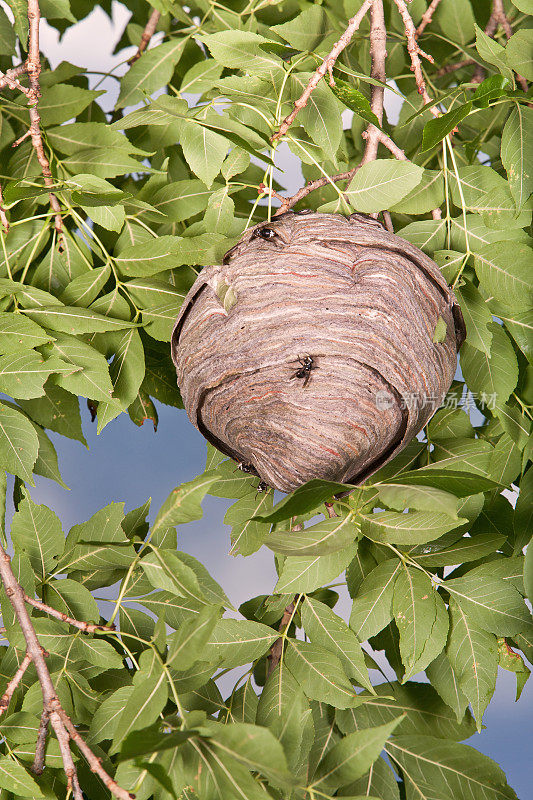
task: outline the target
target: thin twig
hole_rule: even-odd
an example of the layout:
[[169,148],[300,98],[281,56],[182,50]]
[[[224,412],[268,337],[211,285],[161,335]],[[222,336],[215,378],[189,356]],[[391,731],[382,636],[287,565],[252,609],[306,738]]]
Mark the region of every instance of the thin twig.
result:
[[25,593],[16,579],[11,566],[11,559],[0,544],[0,576],[7,596],[13,608],[26,642],[27,652],[36,669],[43,697],[43,710],[47,713],[59,743],[65,773],[67,777],[67,787],[72,790],[75,800],[83,800],[83,797],[72,758],[69,741],[74,741],[87,760],[91,770],[100,777],[110,792],[120,800],[134,800],[134,795],[120,787],[103,768],[100,761],[83,740],[62,707],[58,698],[46,664],[43,650],[40,645],[26,605]]
[[20,91],[28,96],[30,89],[22,85],[18,79],[20,75],[27,73],[27,62],[23,62],[23,63],[13,68],[8,69],[5,73],[0,72],[0,89],[7,87],[11,89]]
[[70,617],[64,613],[57,610],[39,600],[34,599],[25,594],[24,596],[26,603],[48,614],[49,615],[69,624],[88,634],[98,632],[111,632],[116,629],[114,625],[108,626],[80,621]]
[[32,659],[30,654],[27,651],[22,661],[8,685],[4,693],[0,699],[0,716],[7,710],[13,695],[16,689],[19,685],[27,669],[31,663]]
[[[504,9],[503,0],[493,0],[492,5],[492,11],[485,29],[485,34],[493,38],[497,31],[499,26],[501,26],[505,34],[507,41],[511,38],[513,31],[510,23]],[[482,82],[485,77],[485,70],[480,64],[476,69],[473,76],[472,81],[476,83]],[[528,84],[526,79],[521,74],[516,73],[517,80],[524,92],[528,92]]]
[[0,184],[0,223],[4,228],[6,235],[9,231],[10,227],[5,208],[3,206],[4,201],[2,188]]
[[150,42],[150,41],[156,30],[161,14],[161,12],[154,9],[151,14],[142,34],[140,43],[137,52],[126,62],[131,65],[140,58]]
[[334,504],[329,502],[325,502],[326,513],[327,513],[328,518],[332,518],[340,516],[336,513],[336,512],[334,508]]
[[362,20],[374,1],[372,0],[365,0],[358,11],[350,20],[346,29],[340,38],[335,44],[328,55],[314,73],[301,96],[295,101],[293,109],[289,115],[284,119],[279,128],[271,138],[272,142],[276,141],[286,133],[300,110],[305,107],[313,91],[327,72],[330,77],[330,83],[333,83],[332,69],[337,59],[342,52],[349,44],[353,36],[358,29]]
[[[281,659],[283,650],[283,637],[279,637],[272,645],[267,658],[268,664],[267,677],[271,674],[279,663]],[[285,609],[280,623],[278,629],[279,633],[284,633],[286,628],[289,624],[295,609],[295,604],[293,600]]]
[[[28,0],[29,42],[27,68],[30,86],[30,91],[28,95],[28,104],[30,119],[30,134],[33,146],[43,174],[45,185],[49,187],[54,186],[49,161],[44,151],[43,143],[40,125],[40,115],[38,109],[38,102],[41,95],[39,80],[41,69],[39,46],[39,34],[40,12],[38,0]],[[61,250],[63,246],[63,228],[60,204],[55,194],[51,191],[49,194],[50,204],[54,212],[55,229],[58,235],[58,243]]]
[[37,738],[34,761],[30,768],[33,773],[40,776],[43,773],[45,764],[45,759],[46,741],[49,728],[50,716],[49,712],[47,710],[43,710],[41,717]]
[[[434,63],[433,57],[425,53],[418,45],[416,39],[416,30],[408,9],[404,0],[394,0],[403,21],[407,40],[407,48],[411,62],[411,69],[414,74],[418,92],[422,97],[425,104],[430,103],[431,99],[427,91],[422,69],[420,56],[425,57],[430,63]],[[440,112],[432,105],[430,111],[436,117],[440,116]]]
[[473,58],[468,58],[444,66],[435,72],[435,77],[441,77],[445,75],[476,63]]
[[430,23],[432,20],[433,15],[441,0],[432,0],[426,11],[425,11],[417,28],[416,29],[415,34],[417,37],[421,35],[425,29]]
[[[386,82],[386,31],[383,4],[382,0],[374,0],[371,10],[370,50],[371,60],[371,77],[383,84]],[[366,145],[361,164],[367,163],[376,159],[379,145],[381,130],[376,126],[370,123],[363,136],[366,140]],[[381,126],[383,119],[384,85],[371,85],[371,108]],[[396,145],[390,140],[391,144]]]

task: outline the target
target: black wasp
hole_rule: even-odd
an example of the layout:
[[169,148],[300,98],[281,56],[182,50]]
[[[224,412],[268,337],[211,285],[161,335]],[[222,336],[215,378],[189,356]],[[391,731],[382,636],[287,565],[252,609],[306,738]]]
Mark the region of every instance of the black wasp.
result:
[[301,366],[293,373],[292,379],[298,378],[299,379],[303,379],[303,389],[307,386],[311,376],[311,371],[316,368],[313,357],[308,355],[303,357],[298,357],[297,361]]
[[267,240],[273,239],[276,235],[275,231],[271,228],[267,227],[263,227],[256,230],[252,235],[251,239],[261,238]]

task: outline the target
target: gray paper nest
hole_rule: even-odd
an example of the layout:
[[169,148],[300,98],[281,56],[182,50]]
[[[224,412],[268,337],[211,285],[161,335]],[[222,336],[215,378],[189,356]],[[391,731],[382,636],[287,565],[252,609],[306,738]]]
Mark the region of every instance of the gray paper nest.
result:
[[465,337],[464,323],[454,295],[434,262],[416,247],[384,229],[378,221],[356,214],[348,218],[335,214],[289,212],[248,230],[223,259],[223,265],[204,268],[184,301],[172,334],[172,355],[187,415],[206,439],[268,485],[287,492],[313,478],[359,484],[403,449],[435,412],[452,381],[456,366],[456,354]]

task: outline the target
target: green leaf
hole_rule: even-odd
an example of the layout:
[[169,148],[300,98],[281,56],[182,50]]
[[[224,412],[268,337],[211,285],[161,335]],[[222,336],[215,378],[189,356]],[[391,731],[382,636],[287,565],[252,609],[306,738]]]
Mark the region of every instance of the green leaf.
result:
[[527,596],[531,600],[533,597],[533,550],[533,538],[529,543],[524,562],[524,584]]
[[[408,796],[454,798],[478,797],[482,800],[517,800],[514,791],[507,785],[504,773],[494,761],[469,746],[423,735],[397,736],[386,745],[386,751],[390,757],[399,763],[406,781]],[[440,790],[435,796],[435,787],[446,787],[444,795]]]
[[112,346],[114,351],[114,357],[109,369],[110,376],[113,386],[113,397],[106,403],[99,403],[98,410],[98,426],[97,430],[99,434],[108,423],[118,416],[121,408],[125,410],[133,401],[137,395],[145,374],[144,350],[138,330],[133,328],[122,333],[112,334],[107,340],[108,346]]
[[412,555],[420,565],[427,567],[439,567],[456,565],[478,560],[497,551],[505,541],[505,537],[494,533],[480,533],[474,537],[462,538],[450,546],[441,545],[437,543],[421,548],[422,552],[412,551]]
[[116,108],[121,108],[142,102],[154,92],[169,83],[176,65],[180,59],[187,41],[187,38],[176,38],[169,42],[164,43],[150,49],[132,65],[121,80],[120,94],[116,104]]
[[344,708],[355,707],[361,702],[347,678],[339,658],[321,646],[294,639],[288,639],[284,659],[284,664],[309,698],[331,704],[338,708]]
[[335,579],[344,570],[354,557],[357,546],[352,544],[341,550],[323,556],[288,556],[285,560],[277,583],[274,589],[274,593],[310,592]]
[[533,157],[533,110],[525,105],[517,104],[511,113],[502,132],[501,145],[501,160],[507,172],[509,187],[518,209],[522,208],[533,191],[533,179],[527,166]]
[[[180,222],[194,216],[204,210],[212,191],[207,188],[204,183],[198,180],[181,180],[169,183],[160,188],[151,199],[152,205],[159,211],[165,214],[170,222]],[[141,271],[140,275],[155,274],[155,270],[148,273]],[[132,271],[124,273],[131,276],[135,275]],[[158,271],[168,267],[159,267]],[[146,256],[151,252],[148,248]],[[175,266],[175,262],[168,266]],[[158,215],[157,222],[161,219]],[[132,251],[129,256],[133,256]]]
[[214,178],[218,175],[229,148],[229,141],[216,132],[201,124],[202,121],[182,120],[180,127],[180,143],[186,160],[192,170],[209,189],[212,185]]
[[61,301],[66,305],[88,307],[96,298],[106,283],[111,273],[109,264],[92,270],[77,277],[66,287],[61,296]]
[[435,511],[457,518],[458,514],[458,498],[453,494],[428,486],[407,486],[401,484],[402,476],[400,476],[397,483],[380,484],[378,488],[380,497],[387,506],[398,511],[410,508],[422,511]]
[[490,408],[497,404],[503,404],[509,397],[516,385],[518,378],[518,365],[515,353],[510,339],[501,326],[493,322],[488,326],[492,336],[490,357],[465,343],[461,349],[460,362],[462,371],[470,389],[478,394],[478,402],[485,403]]
[[388,542],[396,544],[421,544],[438,538],[445,533],[468,521],[462,518],[454,518],[440,512],[412,511],[407,514],[387,511],[371,514],[362,514],[362,534],[377,542]]
[[442,171],[424,169],[420,183],[410,192],[398,202],[390,206],[390,210],[396,212],[410,214],[420,214],[425,213],[441,206],[445,199],[444,192],[444,176]]
[[360,534],[360,526],[349,516],[325,519],[317,524],[299,531],[289,531],[277,530],[268,535],[263,543],[276,553],[291,556],[316,556],[330,554],[344,549],[351,543],[358,539]]
[[328,21],[324,8],[320,6],[312,5],[289,21],[279,25],[272,26],[271,31],[281,37],[290,44],[292,48],[302,51],[312,51],[322,40],[328,32]]
[[[459,497],[464,497],[488,490],[497,486],[496,482],[479,474],[468,474],[461,460],[461,455],[451,455],[416,471],[404,472],[401,476],[402,484],[417,486],[427,486],[450,492]],[[490,451],[485,460],[485,453],[479,455],[486,463],[486,472],[490,461]],[[470,460],[474,460],[471,456]]]
[[172,552],[155,550],[141,560],[140,564],[152,586],[156,588],[165,590],[184,598],[196,600],[205,605],[205,600],[194,571],[180,559],[178,555]]
[[195,662],[203,659],[203,649],[210,638],[214,628],[221,615],[221,609],[216,606],[205,606],[197,617],[184,623],[177,632],[170,635],[167,639],[169,650],[166,661],[167,666],[172,666],[175,670],[184,671],[192,667]]
[[216,625],[209,641],[204,649],[203,658],[227,668],[231,668],[253,662],[265,654],[273,643],[279,636],[278,632],[260,623],[245,620],[221,619]]
[[0,401],[0,467],[8,472],[12,473],[33,486],[32,470],[36,460],[38,451],[38,437],[30,421],[20,412],[8,406]]
[[211,722],[205,727],[212,737],[211,743],[215,749],[235,759],[252,772],[258,772],[265,776],[272,785],[282,788],[288,788],[293,782],[287,768],[286,758],[281,744],[268,729],[251,724],[241,723],[235,723],[227,725]]
[[230,551],[230,555],[240,555],[247,556],[257,551],[263,543],[270,527],[269,523],[263,523],[256,520],[254,516],[268,511],[272,508],[273,498],[273,492],[265,492],[246,495],[240,499],[229,508],[224,518],[224,523],[232,526],[231,537],[232,546]]
[[364,655],[358,640],[353,632],[340,617],[324,604],[311,597],[306,597],[301,609],[303,626],[311,641],[323,647],[336,655],[342,662],[346,675],[372,692],[373,688],[369,678],[364,659]]
[[74,394],[89,398],[94,400],[108,402],[112,401],[113,386],[110,379],[107,361],[103,355],[80,338],[66,334],[57,334],[54,343],[46,348],[47,352],[57,356],[67,363],[72,364],[75,370],[69,375],[60,374],[55,378],[56,383]]
[[[123,226],[125,219],[125,210],[123,205],[116,205],[112,206],[96,206],[84,209],[93,222],[109,231],[120,232]],[[136,168],[133,166],[130,172]],[[102,164],[101,160],[99,163]]]
[[98,97],[104,92],[94,91],[68,84],[56,84],[52,86],[43,88],[42,96],[39,102],[39,110],[42,125],[46,127],[62,123],[78,115]]
[[299,760],[301,751],[305,743],[305,731],[311,720],[311,711],[309,702],[299,684],[284,665],[280,663],[270,675],[261,693],[257,707],[256,724],[268,727],[280,742],[285,752],[289,767],[293,772]]
[[[131,143],[124,134],[101,122],[87,122],[73,123],[48,129],[46,135],[53,149],[68,155],[75,155],[88,148],[94,148],[101,151],[105,148],[119,150],[145,156],[145,152]],[[120,191],[116,190],[116,194],[120,196]]]
[[481,58],[490,64],[494,65],[504,77],[508,78],[514,85],[514,78],[512,70],[508,67],[506,52],[505,48],[485,33],[482,29],[475,25],[476,37],[476,48]]
[[445,647],[448,630],[448,615],[443,601],[434,589],[429,577],[416,569],[410,569],[404,565],[395,582],[393,600],[393,614],[400,636],[400,654],[405,667],[404,682],[427,667]]
[[158,512],[152,528],[153,531],[202,518],[203,512],[200,504],[211,486],[216,482],[218,477],[213,470],[201,475],[191,481],[185,483],[174,489]]
[[506,670],[516,674],[517,689],[516,690],[516,701],[518,701],[525,685],[530,676],[531,672],[529,668],[525,665],[523,658],[510,647],[504,638],[499,638],[498,642],[499,666]]
[[125,706],[133,691],[133,686],[122,686],[110,695],[106,697],[103,701],[97,708],[91,720],[87,740],[89,744],[103,741],[113,739],[115,732],[118,720]]
[[203,35],[198,37],[209,49],[214,59],[224,66],[245,70],[249,74],[268,79],[278,78],[284,74],[282,62],[279,58],[261,49],[260,45],[269,44],[269,40],[251,31],[239,30],[225,30],[209,35]]
[[393,618],[392,605],[394,586],[401,569],[401,563],[396,559],[389,559],[377,565],[364,579],[355,598],[350,618],[350,627],[355,633],[360,642],[373,636],[383,629]]
[[18,400],[18,403],[31,419],[44,427],[68,437],[79,441],[86,445],[85,439],[82,432],[78,398],[58,386],[47,383],[46,388],[46,393],[44,397],[31,400]]
[[35,504],[27,494],[19,506],[13,517],[11,531],[14,547],[17,552],[25,552],[29,557],[32,567],[39,579],[43,580],[48,573],[56,567],[57,561],[63,551],[65,542],[60,520],[48,506]]
[[473,39],[475,32],[475,19],[471,4],[469,0],[444,0],[437,9],[434,18],[435,22],[443,33],[450,39],[462,45],[466,44]]
[[32,350],[0,356],[0,391],[19,399],[30,399],[45,395],[44,384],[52,373],[69,373],[78,368],[64,363],[60,359],[53,357],[46,360],[39,354]]
[[168,697],[168,687],[167,678],[155,652],[148,650],[143,653],[140,660],[140,670],[135,674],[133,682],[133,689],[116,724],[111,751],[117,753],[123,741],[130,732],[146,727],[155,721],[164,707]]
[[432,118],[426,124],[423,131],[422,144],[422,152],[430,150],[440,142],[469,114],[472,109],[472,103],[471,101],[455,108],[439,117]]
[[[381,127],[378,119],[371,109],[368,99],[359,91],[346,82],[337,77],[334,84],[330,88],[338,99],[348,108],[362,118],[379,128]],[[318,9],[320,7],[313,7]]]
[[122,669],[124,665],[122,658],[112,645],[108,642],[97,638],[91,638],[79,637],[75,642],[71,652],[73,658],[80,658],[97,667],[103,667],[106,669]]
[[533,30],[525,28],[514,32],[506,45],[505,52],[507,62],[514,71],[529,80],[533,80]]
[[464,612],[479,627],[492,631],[500,636],[513,635],[527,628],[531,621],[531,616],[518,590],[508,582],[498,577],[490,577],[484,574],[480,575],[473,571],[461,577],[445,581],[445,587]]
[[0,787],[10,792],[16,792],[17,797],[40,798],[45,798],[37,784],[20,763],[17,762],[5,755],[0,755]]
[[14,26],[16,34],[19,38],[22,46],[25,50],[28,37],[28,14],[27,3],[22,0],[6,0],[7,4],[12,11],[14,16]]
[[401,162],[390,159],[378,159],[378,160],[365,164],[358,170],[348,187],[346,194],[350,203],[355,210],[365,213],[384,210],[397,203],[410,193],[422,180],[423,172],[422,168],[410,162]]
[[23,315],[10,312],[0,312],[0,353],[20,352],[21,349],[30,349],[46,343],[52,340],[52,335]]
[[489,326],[492,321],[492,316],[488,306],[478,289],[470,282],[466,282],[463,286],[455,289],[455,292],[460,304],[466,326],[467,334],[467,341],[470,347],[473,347],[490,357],[490,352],[492,341],[492,333]]
[[[465,694],[459,687],[457,678],[446,652],[442,652],[426,669],[426,674],[432,685],[447,706],[455,712],[457,722],[461,722],[465,716],[465,712],[469,701]],[[449,736],[444,738],[456,738]]]
[[457,720],[453,711],[440,698],[434,688],[426,683],[410,681],[402,685],[397,681],[383,683],[375,687],[377,695],[354,711],[336,712],[336,720],[343,733],[350,733],[354,730],[367,729],[377,725],[389,723],[402,713],[403,717],[397,728],[397,735],[425,734],[443,739],[462,740],[475,733],[475,726],[471,713],[465,714],[464,708]]
[[327,754],[319,768],[317,784],[324,784],[331,790],[332,786],[343,785],[356,780],[366,773],[379,756],[390,736],[401,721],[401,716],[386,724],[351,733],[335,744]]
[[345,484],[321,480],[313,479],[297,489],[278,503],[271,513],[255,517],[260,521],[273,523],[288,519],[292,516],[302,515],[317,508],[322,502],[332,500],[335,494],[341,493],[353,488],[349,484]]
[[[299,122],[311,138],[324,152],[333,163],[341,140],[342,132],[342,122],[339,111],[339,104],[332,91],[325,81],[320,81],[309,98],[305,107],[301,108],[298,118]],[[305,89],[313,73],[303,72],[293,72],[290,79],[291,98],[296,101]]]
[[432,343],[441,343],[445,341],[447,333],[447,327],[445,321],[440,315],[437,320],[432,338]]
[[498,75],[494,75],[483,80],[474,93],[472,100],[474,106],[481,108],[488,108],[491,100],[499,98],[505,94],[505,89],[509,84],[508,78]]
[[54,331],[72,334],[77,334],[113,331],[132,327],[136,324],[129,321],[107,317],[90,309],[76,307],[58,306],[36,308],[27,308],[23,310],[24,314]]

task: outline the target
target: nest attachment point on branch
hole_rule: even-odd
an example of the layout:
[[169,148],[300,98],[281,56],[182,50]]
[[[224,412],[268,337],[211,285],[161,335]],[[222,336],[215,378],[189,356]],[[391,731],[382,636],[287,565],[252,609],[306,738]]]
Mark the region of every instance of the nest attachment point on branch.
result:
[[188,417],[208,441],[272,487],[288,492],[313,478],[359,484],[402,450],[432,416],[450,386],[456,367],[456,354],[465,337],[464,321],[454,295],[435,263],[415,246],[384,229],[378,221],[364,216],[291,211],[248,230],[223,259],[223,265],[204,268],[186,297],[172,334],[172,356]]

